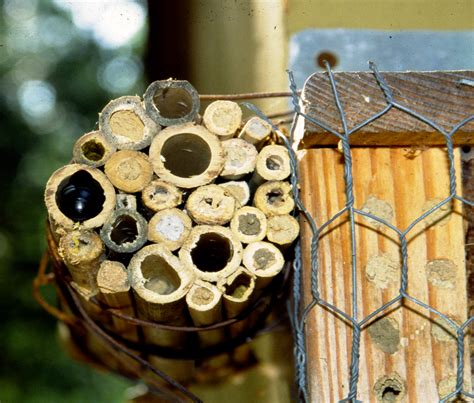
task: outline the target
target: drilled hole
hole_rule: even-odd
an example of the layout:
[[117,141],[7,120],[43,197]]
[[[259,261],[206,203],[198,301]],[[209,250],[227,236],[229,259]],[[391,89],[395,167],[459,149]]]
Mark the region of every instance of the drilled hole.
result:
[[217,272],[225,268],[225,267],[232,258],[232,246],[229,240],[221,235],[216,233],[208,233],[201,235],[195,246],[191,251],[191,259],[198,269],[204,272]]
[[194,134],[188,133],[183,133],[172,137],[164,142],[161,152],[163,163],[166,169],[170,171],[173,175],[184,178],[188,178],[193,176],[202,174],[209,166],[212,156],[210,147],[202,138]]
[[105,153],[105,149],[103,145],[95,140],[90,140],[81,145],[83,146],[81,148],[82,153],[86,159],[96,162],[101,160],[103,157]]
[[175,87],[177,88],[166,88],[157,90],[153,97],[153,102],[162,117],[168,119],[176,119],[184,117],[192,112],[193,102],[191,94],[183,88]]
[[466,154],[471,152],[471,146],[464,145],[466,146],[462,146],[461,149],[463,153],[467,153]]
[[401,391],[395,387],[388,386],[383,389],[382,394],[382,401],[385,402],[396,402],[397,397],[400,395]]
[[326,60],[327,62],[332,69],[338,65],[338,59],[336,55],[330,51],[322,51],[315,57],[315,61],[316,65],[324,69],[326,68],[325,63]]
[[127,243],[130,243],[135,241],[138,235],[138,231],[137,224],[136,220],[132,217],[127,215],[118,216],[113,225],[113,228],[110,234],[110,238],[115,244],[120,245]]
[[66,178],[60,185],[56,193],[56,203],[60,211],[67,217],[76,222],[81,222],[92,218],[98,215],[102,210],[105,199],[104,191],[100,184],[94,179],[90,173],[81,170]]
[[141,264],[141,271],[146,281],[145,288],[162,295],[168,295],[174,292],[180,287],[181,283],[179,276],[169,263],[162,257],[157,255],[150,255],[145,258]]

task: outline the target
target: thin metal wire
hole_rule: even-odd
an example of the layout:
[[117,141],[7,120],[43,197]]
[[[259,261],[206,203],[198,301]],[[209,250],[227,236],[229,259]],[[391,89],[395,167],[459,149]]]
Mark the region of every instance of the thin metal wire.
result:
[[[310,253],[311,273],[311,297],[305,307],[303,298],[302,257],[301,244],[296,245],[293,267],[294,273],[292,302],[287,305],[294,334],[294,348],[296,383],[299,401],[310,402],[307,374],[307,349],[306,320],[311,311],[317,306],[321,306],[339,319],[345,321],[352,329],[352,346],[349,367],[349,390],[344,402],[357,402],[360,360],[360,347],[361,331],[398,306],[408,301],[427,311],[431,316],[440,318],[456,332],[457,362],[456,385],[450,394],[442,398],[439,402],[446,402],[452,398],[464,396],[474,398],[473,393],[464,390],[465,349],[464,344],[468,327],[474,321],[474,317],[469,317],[463,324],[458,324],[439,310],[413,297],[407,292],[408,282],[408,249],[407,236],[418,224],[443,206],[456,200],[473,207],[474,203],[457,194],[453,136],[461,127],[474,119],[474,115],[465,118],[448,131],[427,117],[394,100],[393,92],[374,63],[370,62],[369,67],[383,94],[387,104],[385,108],[349,130],[344,108],[341,102],[335,77],[328,64],[326,65],[328,78],[343,129],[341,133],[303,112],[301,108],[302,103],[292,72],[288,72],[292,103],[295,114],[290,130],[290,140],[254,105],[247,103],[242,104],[269,123],[289,152],[292,169],[291,182],[296,206],[308,222],[311,233],[311,249]],[[437,131],[444,137],[449,165],[449,196],[425,212],[403,230],[370,213],[354,208],[352,157],[350,138],[352,134],[389,112],[393,107],[425,123]],[[308,121],[340,139],[344,158],[344,172],[346,203],[344,208],[318,227],[316,221],[305,207],[300,197],[297,159],[293,147],[294,133],[300,118]],[[401,265],[399,294],[363,318],[358,319],[357,298],[357,279],[356,216],[363,216],[372,219],[395,232],[400,243]],[[351,240],[352,312],[348,314],[321,297],[319,282],[319,268],[318,249],[322,231],[345,213],[349,215]],[[471,84],[460,80],[461,84]]]

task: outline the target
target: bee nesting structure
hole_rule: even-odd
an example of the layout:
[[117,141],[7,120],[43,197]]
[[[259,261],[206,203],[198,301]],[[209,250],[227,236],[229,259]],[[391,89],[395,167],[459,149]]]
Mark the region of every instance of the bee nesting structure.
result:
[[[99,364],[120,372],[128,372],[149,382],[152,375],[147,363],[180,382],[191,381],[199,369],[195,359],[214,355],[238,344],[258,328],[256,314],[263,318],[268,311],[268,297],[291,255],[289,247],[299,234],[299,223],[291,216],[295,205],[289,180],[290,168],[287,148],[272,141],[270,125],[255,115],[244,121],[238,103],[226,100],[213,101],[200,115],[200,97],[187,81],[168,80],[151,83],[143,97],[125,96],[111,101],[100,113],[98,130],[83,135],[74,145],[72,162],[53,173],[46,185],[45,199],[48,215],[49,248],[55,264],[55,275],[63,310],[77,316],[87,316],[89,326],[82,346]],[[116,354],[119,341],[128,354]],[[267,300],[265,309],[258,310],[261,299]]]

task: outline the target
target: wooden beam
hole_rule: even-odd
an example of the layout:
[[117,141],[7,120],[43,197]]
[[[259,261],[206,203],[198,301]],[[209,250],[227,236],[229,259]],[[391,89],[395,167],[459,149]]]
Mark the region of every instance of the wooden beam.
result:
[[[461,80],[474,80],[474,71],[453,71],[451,72],[427,72],[381,73],[393,93],[394,101],[411,109],[431,120],[448,132],[464,119],[474,115],[474,87],[461,83]],[[388,113],[349,136],[351,145],[366,146],[416,146],[445,145],[444,137],[429,125],[393,107]],[[386,107],[387,103],[381,90],[373,74],[368,72],[358,73],[334,73],[341,102],[344,107],[349,130]],[[314,73],[306,83],[302,96],[305,113],[341,133],[343,129],[335,103],[327,73]],[[307,148],[337,144],[339,138],[306,121],[302,148]],[[474,119],[458,130],[454,138],[455,144],[474,144]]]
[[[457,361],[455,331],[433,314],[405,299],[402,304],[397,303],[377,321],[362,330],[360,354],[360,371],[358,399],[366,402],[385,401],[392,396],[395,401],[434,401],[454,390]],[[402,148],[376,147],[352,149],[355,207],[383,218],[401,230],[405,229],[428,208],[449,195],[448,154],[441,148],[431,148],[414,157]],[[408,234],[408,294],[445,314],[460,325],[467,319],[466,279],[463,217],[461,204],[457,201],[428,217],[426,222],[419,223]],[[332,402],[348,396],[352,335],[351,327],[326,309],[316,305],[306,320],[308,379],[312,401]],[[356,285],[359,321],[399,294],[401,256],[398,235],[393,231],[357,214],[355,220],[357,279]],[[320,148],[300,151],[301,192],[304,203],[320,227],[346,205],[343,157],[336,149]],[[326,228],[321,235],[319,246],[319,280],[321,297],[350,315],[352,310],[351,241],[349,218],[347,212]],[[311,302],[310,235],[308,226],[304,223],[302,237],[303,258],[304,304]],[[470,366],[468,340],[466,335],[465,373],[466,390],[470,391]],[[462,192],[460,176],[460,149],[455,149],[458,193]]]

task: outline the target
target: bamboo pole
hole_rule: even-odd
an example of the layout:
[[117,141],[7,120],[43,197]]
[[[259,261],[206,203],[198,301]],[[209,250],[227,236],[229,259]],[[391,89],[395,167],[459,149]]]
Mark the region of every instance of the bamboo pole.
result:
[[203,121],[208,130],[217,135],[220,140],[226,140],[232,138],[241,125],[242,119],[242,111],[239,105],[232,101],[219,100],[211,103],[206,109],[203,116]]
[[223,225],[229,222],[234,215],[236,207],[236,199],[223,188],[217,185],[206,185],[200,187],[191,193],[188,198],[186,204],[186,209],[189,215],[197,224],[218,225]]
[[184,265],[194,272],[197,278],[207,281],[213,282],[217,282],[222,280],[233,273],[240,265],[242,258],[242,246],[240,242],[228,228],[218,226],[198,225],[192,229],[189,236],[183,245],[179,252],[179,256]]
[[[104,260],[100,265],[97,275],[97,284],[99,292],[98,298],[106,307],[117,309],[122,313],[131,316],[135,316],[130,294],[130,285],[126,268],[122,263],[114,261]],[[116,333],[129,340],[138,341],[138,336],[137,327],[123,319],[111,315],[112,321],[111,329]]]
[[222,146],[224,150],[225,158],[224,166],[220,174],[220,176],[228,180],[237,180],[254,171],[258,153],[255,147],[251,144],[242,139],[236,138],[230,139],[222,142]]
[[290,161],[288,152],[284,146],[278,145],[269,145],[262,148],[256,159],[255,172],[252,181],[257,186],[266,181],[277,180],[281,181],[287,179],[291,172]]
[[261,146],[270,135],[271,133],[271,126],[265,121],[258,117],[251,117],[245,124],[238,136],[240,138],[254,145],[258,150]]
[[147,241],[147,229],[148,225],[146,221],[137,211],[130,208],[119,208],[113,212],[100,231],[100,236],[107,247],[112,250],[118,253],[133,253],[142,247]]
[[105,258],[105,248],[103,242],[94,230],[74,230],[61,237],[59,244],[58,252],[65,264],[74,282],[80,286],[92,292],[97,291],[97,285],[96,278],[100,262]]
[[[253,300],[253,295],[255,290],[256,278],[254,274],[253,274],[243,267],[239,267],[237,270],[223,281],[218,284],[223,293],[223,303],[227,319],[234,318],[247,308]],[[229,333],[232,338],[237,337],[247,330],[251,324],[250,317],[233,324],[229,328]]]
[[166,246],[169,250],[174,251],[180,248],[188,236],[192,226],[191,218],[183,211],[176,208],[172,208],[159,211],[152,217],[148,224],[148,240]]
[[118,149],[135,150],[139,150],[149,146],[153,138],[160,130],[160,126],[155,123],[154,120],[147,115],[142,105],[140,97],[136,96],[124,96],[111,101],[107,104],[99,115],[99,127],[101,131],[108,140],[111,143]]
[[292,244],[294,240],[298,237],[300,229],[299,222],[292,215],[287,214],[285,215],[278,215],[269,217],[267,223],[267,230],[266,235],[269,242],[273,243],[285,248]]
[[[218,287],[210,283],[200,280],[196,280],[187,295],[186,300],[189,312],[195,326],[205,326],[220,322],[223,318],[222,311],[222,292]],[[224,333],[223,329],[215,329],[217,330],[202,331],[198,332],[199,342],[202,347],[215,345],[223,341],[224,337]]]
[[155,212],[166,209],[176,207],[182,203],[182,191],[172,184],[159,180],[154,180],[144,188],[141,194],[141,199],[146,208]]
[[269,181],[259,186],[256,191],[254,197],[254,205],[263,212],[267,216],[289,214],[294,208],[295,204],[293,199],[291,186],[289,182],[279,181]]
[[229,181],[218,185],[222,187],[227,191],[235,198],[237,202],[237,206],[242,207],[248,203],[250,199],[250,189],[248,183],[244,181]]
[[84,164],[97,168],[104,165],[105,163],[116,150],[115,146],[110,143],[100,131],[92,131],[81,136],[76,142],[73,148],[73,159],[75,163]]
[[181,125],[171,126],[163,130],[153,141],[150,147],[149,154],[153,169],[160,179],[182,188],[194,188],[212,182],[220,173],[224,163],[224,153],[220,142],[217,137],[208,131],[205,127],[189,123]]
[[153,169],[146,154],[137,151],[129,150],[120,150],[112,155],[105,165],[105,173],[115,187],[125,192],[132,193],[140,192],[151,182],[153,175]]
[[163,80],[161,81],[156,81],[150,84],[147,89],[144,96],[144,102],[147,113],[154,121],[163,126],[171,126],[185,123],[193,121],[196,117],[199,111],[200,105],[199,95],[195,89],[188,81],[180,80]]
[[57,240],[68,231],[74,228],[77,222],[81,223],[81,228],[88,229],[102,226],[114,209],[116,201],[115,190],[110,182],[100,170],[81,164],[72,164],[63,167],[54,172],[47,182],[44,199],[53,236]]
[[255,207],[246,206],[236,211],[236,212],[230,223],[231,230],[236,237],[240,241],[247,244],[253,242],[260,241],[265,238],[267,231],[267,219],[264,213]]
[[251,243],[246,247],[243,253],[243,264],[250,272],[256,276],[256,290],[259,290],[265,287],[280,273],[284,266],[285,261],[283,256],[279,249],[269,242],[260,241]]

